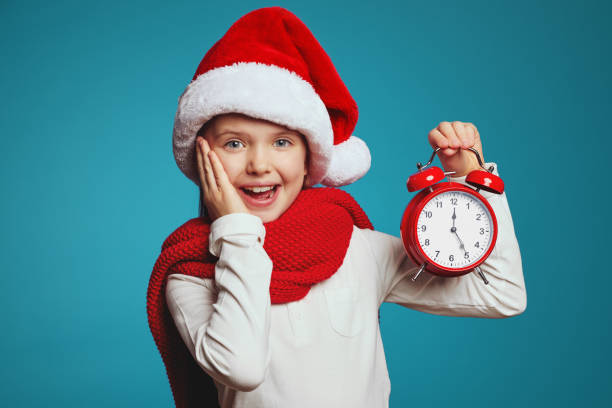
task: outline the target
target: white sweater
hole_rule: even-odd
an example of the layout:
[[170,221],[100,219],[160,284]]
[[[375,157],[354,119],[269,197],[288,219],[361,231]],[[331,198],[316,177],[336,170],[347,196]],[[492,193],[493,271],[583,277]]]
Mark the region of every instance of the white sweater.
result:
[[[166,295],[168,306],[180,334],[197,362],[216,382],[221,407],[299,408],[303,407],[332,408],[388,408],[390,384],[378,320],[378,310],[383,302],[393,302],[412,309],[439,315],[501,318],[521,314],[526,309],[526,295],[520,253],[506,196],[481,191],[494,210],[498,221],[498,235],[495,248],[481,267],[489,282],[487,286],[475,272],[455,278],[438,277],[425,271],[413,282],[410,278],[420,267],[407,256],[400,238],[380,232],[354,227],[346,257],[338,271],[328,279],[313,286],[305,298],[291,303],[271,305],[269,291],[273,263],[263,248],[265,229],[259,217],[243,213],[229,214],[214,221],[211,226],[209,251],[218,257],[214,279],[203,279],[175,273],[168,277]],[[464,184],[465,177],[451,179]]]

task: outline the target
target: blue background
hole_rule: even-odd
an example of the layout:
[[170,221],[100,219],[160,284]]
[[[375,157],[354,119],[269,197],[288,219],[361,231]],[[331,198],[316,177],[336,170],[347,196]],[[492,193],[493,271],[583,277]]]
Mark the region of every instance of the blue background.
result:
[[473,121],[481,131],[485,160],[499,163],[522,253],[528,300],[525,314],[502,320],[440,317],[386,304],[382,307],[382,329],[392,384],[391,406],[465,407],[570,406],[606,407],[612,405],[610,335],[609,174],[611,93],[610,26],[611,7],[608,2],[520,1],[421,1],[369,3],[320,1],[271,3],[226,1],[220,2],[53,2],[3,1],[0,5],[2,158],[1,167],[2,276],[0,306],[4,310],[0,394],[3,406],[44,407],[171,406],[172,400],[163,365],[148,328],[145,307],[148,279],[164,238],[187,219],[197,216],[198,192],[194,184],[179,172],[171,152],[171,133],[178,100],[204,54],[235,20],[252,9],[280,4],[300,16],[323,45],[361,109],[355,134],[367,141],[374,161],[367,176],[346,188],[362,205],[378,230],[397,235],[401,213],[412,196],[405,189],[405,180],[430,153],[426,134],[442,120]]

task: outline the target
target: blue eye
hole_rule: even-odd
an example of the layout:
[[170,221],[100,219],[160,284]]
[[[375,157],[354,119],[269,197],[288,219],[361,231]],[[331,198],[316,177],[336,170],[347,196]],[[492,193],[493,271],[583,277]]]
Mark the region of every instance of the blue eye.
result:
[[241,142],[237,140],[232,140],[228,142],[224,145],[232,149],[238,149],[242,143],[243,142]]
[[276,141],[277,143],[280,142],[285,142],[280,144],[280,147],[286,147],[290,145],[291,143],[292,142],[287,139],[280,139]]

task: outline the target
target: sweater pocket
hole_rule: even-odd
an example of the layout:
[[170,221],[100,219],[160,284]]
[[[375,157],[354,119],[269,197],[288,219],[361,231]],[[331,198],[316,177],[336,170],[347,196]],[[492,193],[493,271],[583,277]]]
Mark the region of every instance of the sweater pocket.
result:
[[363,328],[363,316],[360,304],[357,299],[354,289],[350,287],[337,287],[333,288],[325,288],[325,294],[331,326],[339,334],[346,337],[353,337],[359,334]]

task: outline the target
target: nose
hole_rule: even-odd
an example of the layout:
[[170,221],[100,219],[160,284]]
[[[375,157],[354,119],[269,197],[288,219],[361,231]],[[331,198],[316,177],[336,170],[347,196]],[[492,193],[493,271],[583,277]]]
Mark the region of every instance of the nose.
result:
[[247,168],[246,170],[248,174],[264,174],[270,172],[270,157],[264,146],[258,146],[252,148],[249,153],[248,160]]

